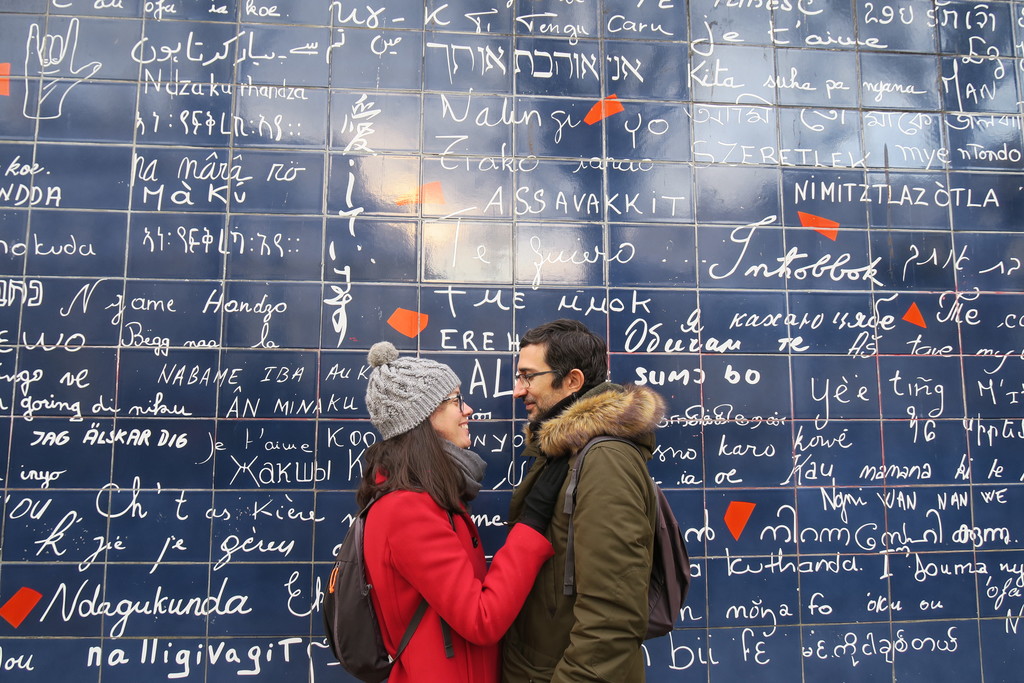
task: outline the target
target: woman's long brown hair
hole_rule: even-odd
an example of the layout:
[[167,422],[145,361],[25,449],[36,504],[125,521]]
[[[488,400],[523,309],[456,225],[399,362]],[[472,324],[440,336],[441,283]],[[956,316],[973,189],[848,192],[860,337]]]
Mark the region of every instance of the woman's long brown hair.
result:
[[[442,508],[452,512],[460,512],[464,477],[449,455],[444,451],[441,440],[428,419],[407,432],[370,446],[364,454],[364,469],[362,481],[357,492],[357,504],[362,508],[378,495],[397,490],[424,491]],[[378,482],[378,472],[382,475],[382,481]]]

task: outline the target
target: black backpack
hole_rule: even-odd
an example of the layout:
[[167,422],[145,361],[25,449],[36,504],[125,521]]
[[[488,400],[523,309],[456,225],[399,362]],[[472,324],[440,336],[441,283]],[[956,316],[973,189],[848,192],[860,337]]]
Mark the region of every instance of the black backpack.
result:
[[[365,517],[378,496],[365,506],[353,520],[338,552],[321,605],[327,639],[333,653],[346,671],[365,683],[380,683],[387,679],[393,666],[411,639],[428,606],[426,599],[421,601],[402,638],[394,658],[386,650],[370,594],[373,586],[367,582],[363,556],[363,540]],[[454,656],[449,626],[441,619],[442,630],[447,658]],[[454,530],[454,519],[449,511],[449,519]]]
[[[691,578],[689,560],[679,525],[665,495],[653,478],[649,478],[656,496],[657,512],[653,537],[654,554],[648,594],[649,598],[649,613],[646,639],[660,637],[672,631],[677,616],[686,598]],[[573,544],[574,536],[572,514],[575,507],[575,496],[580,471],[584,457],[591,447],[603,441],[618,441],[636,448],[630,441],[607,436],[601,436],[593,439],[580,450],[569,479],[563,511],[570,515],[563,587],[563,594],[572,596],[575,592],[575,558]]]

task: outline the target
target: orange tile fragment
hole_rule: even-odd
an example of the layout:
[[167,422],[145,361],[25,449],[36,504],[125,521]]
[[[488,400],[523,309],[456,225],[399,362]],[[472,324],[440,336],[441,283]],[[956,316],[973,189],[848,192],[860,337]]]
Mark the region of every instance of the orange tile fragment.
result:
[[617,95],[613,94],[595,103],[584,119],[584,122],[590,125],[610,116],[624,111],[624,106],[618,101]]
[[397,200],[395,204],[402,206],[412,204],[442,204],[446,203],[442,186],[440,181],[434,181],[420,186],[414,195],[407,195]]
[[402,308],[397,308],[392,314],[387,322],[394,329],[400,333],[410,338],[414,338],[427,327],[429,316],[418,312]]
[[912,303],[904,315],[902,319],[907,322],[923,328],[927,327],[926,323],[920,310],[916,303]]
[[820,234],[833,241],[837,239],[839,223],[813,214],[797,211],[802,226],[812,228]]

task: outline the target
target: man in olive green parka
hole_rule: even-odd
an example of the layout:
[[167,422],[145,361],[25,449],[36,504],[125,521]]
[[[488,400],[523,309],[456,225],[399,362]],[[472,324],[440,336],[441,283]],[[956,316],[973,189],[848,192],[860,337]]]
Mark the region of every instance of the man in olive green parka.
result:
[[564,595],[563,584],[569,516],[558,511],[546,531],[556,555],[544,565],[523,608],[504,640],[502,679],[506,683],[641,683],[645,680],[642,644],[646,631],[656,503],[646,466],[655,445],[654,431],[664,412],[664,401],[649,388],[608,383],[606,343],[579,322],[563,319],[534,328],[521,339],[514,396],[523,400],[530,421],[526,429],[527,444],[523,456],[535,461],[513,494],[509,522],[514,523],[522,512],[523,500],[549,459],[567,457],[571,468],[580,449],[595,436],[609,435],[632,442],[604,441],[592,447],[580,472],[574,514],[575,594]]

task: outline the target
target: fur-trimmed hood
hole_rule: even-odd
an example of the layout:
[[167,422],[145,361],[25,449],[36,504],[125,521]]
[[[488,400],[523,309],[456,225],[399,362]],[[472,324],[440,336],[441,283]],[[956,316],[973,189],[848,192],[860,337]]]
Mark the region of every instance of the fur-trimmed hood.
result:
[[552,457],[571,455],[579,450],[594,437],[605,435],[641,442],[649,440],[665,411],[664,401],[657,393],[646,387],[633,385],[619,385],[606,382],[588,392],[559,415],[545,422],[533,433],[528,433],[546,455]]

